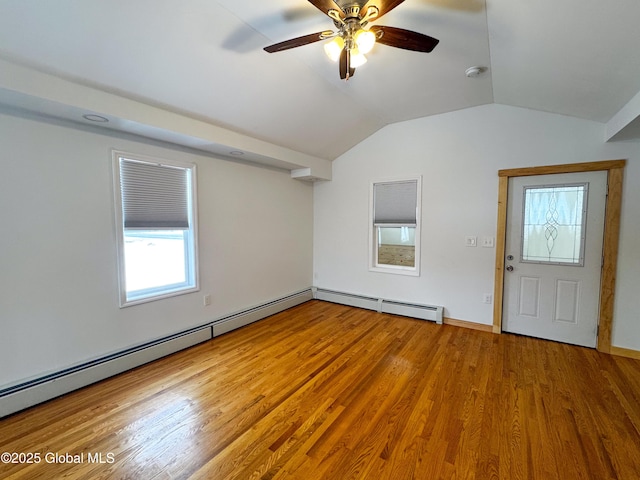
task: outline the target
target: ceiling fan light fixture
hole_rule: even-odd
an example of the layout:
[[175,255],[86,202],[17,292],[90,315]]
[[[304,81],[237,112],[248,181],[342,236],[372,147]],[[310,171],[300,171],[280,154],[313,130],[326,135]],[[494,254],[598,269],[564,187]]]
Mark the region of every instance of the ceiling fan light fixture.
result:
[[406,50],[429,53],[438,45],[439,40],[424,34],[402,28],[380,25],[369,26],[370,20],[378,19],[402,3],[406,0],[329,0],[307,0],[314,6],[333,20],[336,31],[326,30],[294,38],[264,47],[265,51],[269,53],[279,52],[325,40],[324,49],[327,56],[339,65],[340,79],[349,80],[355,73],[356,68],[368,61],[365,55],[371,51],[376,43]]
[[358,47],[360,53],[364,54],[369,53],[372,49],[376,41],[376,35],[372,32],[368,30],[361,29],[356,32],[354,36],[354,40]]
[[361,66],[367,62],[367,59],[364,54],[361,53],[358,48],[353,48],[350,52],[350,67],[353,68],[357,68]]
[[329,42],[325,43],[324,48],[326,54],[332,61],[336,62],[339,60],[341,51],[344,49],[344,41],[342,37],[336,36]]

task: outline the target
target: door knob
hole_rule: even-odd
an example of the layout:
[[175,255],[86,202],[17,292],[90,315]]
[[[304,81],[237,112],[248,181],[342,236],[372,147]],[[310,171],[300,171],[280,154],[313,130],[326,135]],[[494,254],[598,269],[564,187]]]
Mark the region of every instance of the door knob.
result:
[[508,272],[512,272],[514,269],[515,268],[511,265],[510,265],[506,267],[506,269]]

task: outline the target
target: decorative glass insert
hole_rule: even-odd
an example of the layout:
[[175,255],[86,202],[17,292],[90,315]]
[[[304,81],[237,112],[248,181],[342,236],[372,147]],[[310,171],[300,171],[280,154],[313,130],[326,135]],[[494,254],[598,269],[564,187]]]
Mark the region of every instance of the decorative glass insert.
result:
[[524,188],[522,243],[521,262],[574,265],[582,266],[584,262],[584,246],[587,204],[588,183],[578,184],[528,187]]

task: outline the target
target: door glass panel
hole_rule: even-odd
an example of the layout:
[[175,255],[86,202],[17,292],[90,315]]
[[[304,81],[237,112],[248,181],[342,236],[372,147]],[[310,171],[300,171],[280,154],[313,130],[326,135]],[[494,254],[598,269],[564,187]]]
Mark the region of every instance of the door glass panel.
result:
[[522,243],[521,262],[574,265],[581,267],[584,263],[584,243],[587,202],[588,183],[582,184],[559,185],[539,187],[524,187]]

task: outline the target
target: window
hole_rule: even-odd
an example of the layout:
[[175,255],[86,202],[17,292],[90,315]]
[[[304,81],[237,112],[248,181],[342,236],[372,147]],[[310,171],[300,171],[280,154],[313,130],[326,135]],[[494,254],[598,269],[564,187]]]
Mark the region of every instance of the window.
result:
[[125,306],[198,290],[197,280],[196,217],[195,193],[196,187],[196,168],[194,164],[184,164],[156,160],[114,151],[114,181],[116,205],[116,221],[118,237],[118,256],[120,280],[120,305]]
[[420,223],[421,176],[401,180],[374,182],[371,187],[370,249],[370,270],[375,271],[418,276],[420,261]]
[[584,266],[584,244],[587,207],[588,183],[541,187],[524,187],[522,243],[521,261],[529,263],[541,263]]

